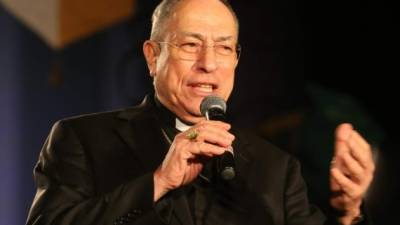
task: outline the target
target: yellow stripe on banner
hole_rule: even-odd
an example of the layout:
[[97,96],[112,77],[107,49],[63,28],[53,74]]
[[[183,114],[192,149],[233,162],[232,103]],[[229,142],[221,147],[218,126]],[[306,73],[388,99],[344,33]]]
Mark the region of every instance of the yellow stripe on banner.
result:
[[133,0],[62,0],[60,6],[60,35],[60,42],[66,45],[75,41],[89,36],[112,25],[126,20],[133,15],[134,11],[135,1]]
[[133,16],[136,4],[136,0],[33,0],[0,0],[4,7],[23,23],[44,40],[47,44],[55,49],[61,49],[67,45],[89,36],[112,25],[123,21]]

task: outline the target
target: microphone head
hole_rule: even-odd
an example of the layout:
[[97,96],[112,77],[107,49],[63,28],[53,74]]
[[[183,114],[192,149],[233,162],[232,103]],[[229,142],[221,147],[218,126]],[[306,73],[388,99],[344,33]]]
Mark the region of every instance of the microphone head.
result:
[[207,111],[211,110],[209,109],[213,109],[217,108],[221,110],[225,113],[226,111],[226,104],[224,100],[220,97],[212,95],[205,97],[202,101],[200,105],[200,111],[203,116],[205,116]]

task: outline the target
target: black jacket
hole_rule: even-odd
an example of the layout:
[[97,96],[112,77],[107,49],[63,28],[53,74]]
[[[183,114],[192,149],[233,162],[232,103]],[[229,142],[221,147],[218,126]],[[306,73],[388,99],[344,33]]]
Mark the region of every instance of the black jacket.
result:
[[[171,191],[162,200],[170,210],[160,216],[160,211],[155,210],[153,202],[153,173],[162,161],[170,145],[163,136],[154,103],[148,96],[141,105],[117,111],[94,114],[61,120],[55,124],[41,152],[38,163],[34,170],[37,192],[27,221],[27,225],[89,225],[142,224],[156,225],[160,224],[189,225],[193,224],[186,192],[181,188]],[[207,225],[262,224],[290,225],[301,224],[311,225],[324,223],[325,219],[319,210],[309,205],[307,198],[306,187],[300,173],[299,163],[295,159],[261,139],[239,131],[233,131],[236,137],[233,147],[235,152],[235,159],[237,174],[234,182],[210,188],[212,197],[209,202],[209,212],[205,220]]]

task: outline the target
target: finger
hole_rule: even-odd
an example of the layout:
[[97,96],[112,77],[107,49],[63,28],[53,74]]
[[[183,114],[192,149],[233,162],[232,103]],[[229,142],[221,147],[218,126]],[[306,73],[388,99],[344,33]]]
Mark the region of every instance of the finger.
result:
[[192,127],[193,128],[199,130],[206,130],[210,129],[212,130],[223,131],[228,132],[231,127],[231,125],[220,121],[205,121],[200,123],[199,123]]
[[347,152],[349,151],[349,147],[346,143],[346,142],[350,136],[352,131],[352,126],[349,124],[345,123],[338,126],[335,131],[335,147],[334,152],[336,157],[337,156],[345,152]]
[[347,142],[341,141],[336,141],[335,144],[335,155],[341,154],[347,152],[349,152],[350,148],[349,147],[346,143]]
[[199,126],[193,127],[186,131],[181,133],[177,134],[175,138],[178,142],[179,141],[185,140],[185,143],[187,140],[196,141],[207,141],[207,142],[221,145],[225,147],[230,146],[235,138],[235,136],[227,131],[223,129],[220,128],[207,125],[203,125],[205,126]]
[[332,177],[337,183],[340,187],[341,189],[344,193],[345,194],[351,198],[359,198],[361,195],[360,187],[342,173],[339,169],[335,168],[332,168],[331,171],[331,175]]
[[334,157],[334,163],[331,164],[332,167],[335,167],[344,171],[346,170],[346,169],[343,164],[343,158],[342,156],[349,153],[350,149],[346,142],[342,141],[337,141],[335,142]]
[[330,188],[332,192],[337,192],[341,190],[341,188],[338,183],[337,183],[335,179],[331,178],[330,184]]
[[198,175],[201,171],[203,168],[203,164],[201,163],[194,163],[192,164],[190,165],[192,166],[187,167],[186,174],[189,174],[190,177],[194,177]]
[[223,129],[228,130],[231,128],[231,125],[227,123],[221,121],[213,120],[203,120],[201,121],[194,126],[194,127],[201,126],[213,126],[218,127]]
[[[347,168],[344,168],[341,161],[342,159],[335,157],[334,156],[331,162],[331,171],[334,167],[335,168],[339,170],[343,173],[345,173],[346,172],[342,170],[347,170]],[[339,192],[341,191],[341,187],[331,174],[330,177],[330,187],[332,192]],[[340,160],[340,166],[338,166]]]
[[231,134],[226,131],[217,130],[211,129],[207,129],[209,130],[204,130],[200,132],[196,140],[209,143],[218,145],[225,148],[232,145],[232,143],[235,137]]
[[203,165],[202,161],[196,158],[195,159],[191,159],[187,160],[186,173],[189,173],[196,174],[201,171],[202,167],[203,169]]
[[211,144],[204,142],[192,142],[188,145],[190,146],[186,149],[195,156],[190,157],[192,158],[195,157],[199,155],[204,155],[210,157],[212,157],[216,155],[220,155],[224,153],[225,152],[225,148],[212,144]]
[[196,140],[201,141],[203,141],[215,144],[226,147],[232,145],[232,143],[235,138],[235,136],[223,128],[222,128],[218,126],[207,124],[201,124],[203,125],[196,126],[190,129],[196,129],[198,133]]
[[360,134],[360,133],[355,130],[353,130],[353,131],[350,138],[355,140],[361,147],[365,149],[369,149],[371,148],[369,144]]
[[342,156],[345,167],[346,167],[349,174],[348,174],[350,178],[355,178],[355,180],[357,183],[361,183],[365,177],[365,169],[349,154],[345,154]]
[[201,162],[197,162],[195,161],[192,163],[188,163],[188,166],[185,167],[185,170],[182,181],[183,181],[182,184],[186,184],[189,183],[196,178],[203,168],[203,164]]
[[341,188],[334,178],[333,177],[331,174],[330,179],[330,188],[332,192],[337,192],[341,190]]
[[370,148],[365,148],[361,145],[360,145],[358,141],[353,138],[350,138],[347,143],[351,150],[350,150],[352,157],[360,163],[362,167],[368,170],[369,171],[373,171],[374,167],[374,163],[372,157],[372,153]]

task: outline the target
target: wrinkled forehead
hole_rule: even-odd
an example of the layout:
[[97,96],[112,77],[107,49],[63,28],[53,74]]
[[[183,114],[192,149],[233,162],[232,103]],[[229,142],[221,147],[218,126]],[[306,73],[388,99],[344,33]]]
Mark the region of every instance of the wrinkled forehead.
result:
[[179,37],[191,37],[203,40],[230,40],[237,41],[238,33],[238,26],[234,16],[228,8],[222,3],[217,0],[190,0],[188,1],[183,1],[178,5],[176,7],[169,19],[169,23],[167,25],[167,33],[168,39],[173,39]]

